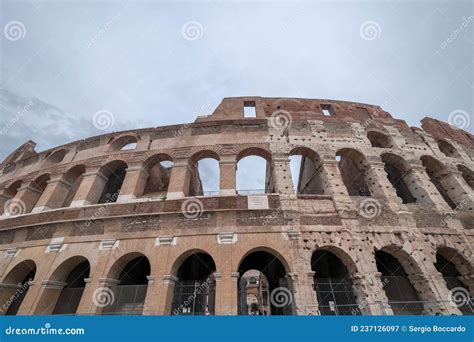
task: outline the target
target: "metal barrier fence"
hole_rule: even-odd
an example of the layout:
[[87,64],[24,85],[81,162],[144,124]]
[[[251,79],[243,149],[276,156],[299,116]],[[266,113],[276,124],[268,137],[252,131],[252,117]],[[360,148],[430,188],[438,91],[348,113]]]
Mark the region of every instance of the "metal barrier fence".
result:
[[[336,304],[330,301],[329,305],[307,306],[305,308],[307,312],[314,311],[318,312],[319,315],[367,315],[371,310],[375,309],[383,315],[389,315],[391,310],[394,315],[410,315],[414,316],[431,315],[441,306],[448,305],[455,305],[449,301],[438,302],[432,301],[392,301],[387,303],[358,304]],[[474,315],[474,298],[457,307],[463,315]]]

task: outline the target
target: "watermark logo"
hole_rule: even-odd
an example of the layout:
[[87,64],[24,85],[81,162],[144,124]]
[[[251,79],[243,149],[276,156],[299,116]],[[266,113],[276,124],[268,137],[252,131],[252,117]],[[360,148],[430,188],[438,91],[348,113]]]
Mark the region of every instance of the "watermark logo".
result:
[[110,111],[104,110],[99,110],[94,114],[93,119],[93,123],[94,127],[100,130],[106,130],[111,128],[114,124],[115,123],[114,116]]
[[26,212],[26,205],[21,199],[13,198],[7,201],[4,205],[4,215],[8,217],[13,217],[17,216],[22,215]]
[[196,21],[189,21],[185,23],[184,23],[182,27],[182,34],[183,38],[189,41],[193,41],[202,38],[204,31],[202,24]]
[[4,35],[7,40],[12,41],[16,41],[22,39],[24,39],[26,34],[26,29],[23,23],[19,21],[9,21],[4,27]]
[[369,219],[374,218],[380,215],[381,211],[381,205],[379,201],[373,198],[367,198],[363,200],[362,200],[359,206],[359,215]]
[[471,23],[474,19],[474,16],[470,15],[472,16],[466,17],[468,18],[464,17],[460,18],[462,19],[461,23],[449,36],[449,37],[444,40],[440,45],[441,50],[442,50],[446,49],[448,45],[456,40],[456,39]]
[[194,219],[201,216],[204,209],[202,203],[199,199],[193,198],[192,199],[188,199],[183,202],[181,208],[181,210],[184,216],[189,219]]
[[291,292],[288,288],[282,287],[278,287],[273,290],[272,291],[270,295],[270,301],[273,306],[281,308],[287,306],[291,304],[293,300],[293,297]]
[[283,110],[278,110],[274,112],[273,112],[269,120],[270,126],[275,129],[284,130],[290,127],[292,123],[292,118],[291,114],[287,111]]
[[448,117],[448,123],[451,125],[460,129],[464,129],[468,127],[470,124],[470,117],[468,113],[466,111],[458,109],[450,113]]
[[101,308],[112,305],[115,299],[115,297],[114,293],[110,288],[106,287],[99,287],[94,291],[93,296],[93,301],[94,305]]
[[371,41],[380,38],[382,30],[378,22],[374,21],[367,21],[363,23],[362,23],[360,27],[360,35],[364,40]]
[[466,305],[470,300],[470,295],[468,290],[462,287],[456,287],[449,291],[449,298],[450,302],[458,307],[460,307]]

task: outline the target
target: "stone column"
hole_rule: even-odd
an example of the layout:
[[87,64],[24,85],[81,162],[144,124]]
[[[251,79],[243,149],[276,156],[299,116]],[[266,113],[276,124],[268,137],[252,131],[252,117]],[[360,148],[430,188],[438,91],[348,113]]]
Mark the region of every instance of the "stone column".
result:
[[52,314],[54,310],[62,290],[68,283],[58,281],[44,280],[41,284],[41,289],[36,303],[36,307],[32,308],[33,315],[48,315]]
[[5,315],[16,296],[21,287],[16,284],[12,284],[0,283],[0,315]]
[[92,291],[90,290],[95,290],[94,284],[92,278],[84,278],[85,285],[80,302],[76,310],[76,314],[83,315],[92,314],[92,313],[89,309],[91,306],[92,301],[94,296]]
[[372,197],[382,199],[395,211],[399,211],[402,201],[398,196],[395,189],[388,179],[385,170],[385,163],[376,161],[378,162],[370,162],[370,166],[367,172],[367,185]]
[[274,154],[272,159],[273,163],[273,177],[275,189],[275,192],[280,194],[293,195],[294,193],[291,171],[290,166],[290,161],[286,155],[280,154]]
[[97,170],[93,171],[88,171],[83,174],[83,179],[80,186],[75,195],[70,207],[78,207],[86,205],[97,204],[101,196],[106,183],[107,183],[108,178],[101,173]]
[[187,196],[189,188],[190,178],[190,171],[187,159],[177,159],[173,165],[167,195],[167,199],[177,199],[182,198]]
[[412,171],[405,176],[406,183],[413,195],[417,199],[417,203],[422,203],[433,207],[442,212],[450,211],[450,208],[439,193],[435,185],[431,181],[425,171],[424,167],[420,165],[410,165]]
[[323,185],[324,193],[328,195],[332,195],[334,204],[338,213],[354,210],[354,206],[344,183],[338,166],[338,162],[333,159],[324,159],[321,163],[321,177],[324,183]]
[[72,184],[63,179],[63,175],[58,175],[47,182],[47,185],[32,212],[39,212],[50,209],[61,208],[63,205],[70,190],[71,190]]
[[442,174],[437,175],[439,179],[441,185],[446,191],[449,197],[455,203],[457,207],[467,209],[474,199],[474,195],[473,191],[463,178],[462,173],[455,169],[450,169]]
[[454,303],[450,301],[449,291],[441,274],[437,271],[433,271],[430,276],[423,274],[409,274],[408,278],[416,290],[421,300],[424,301],[424,312],[429,315],[435,315],[440,313],[444,315],[462,315]]
[[155,281],[155,277],[150,275],[151,276],[147,276],[148,283],[146,295],[144,305],[143,311],[143,315],[152,315],[156,314],[156,307],[157,303],[158,293],[157,291],[159,290],[156,282]]
[[156,315],[168,315],[172,314],[172,304],[176,282],[178,281],[178,278],[172,275],[163,275],[162,281],[157,290],[160,294],[156,311]]
[[232,196],[236,194],[236,162],[234,156],[223,156],[219,162],[220,172],[220,196]]
[[359,304],[359,310],[362,315],[393,315],[393,313],[384,289],[380,272],[369,272],[365,273],[358,273],[352,274],[352,278],[354,291],[357,297],[357,304]]
[[24,204],[25,212],[23,213],[29,213],[35,206],[42,193],[42,192],[38,190],[32,186],[31,182],[22,185],[18,190],[17,194],[15,195],[15,199],[19,200],[19,202]]
[[4,212],[5,205],[7,202],[7,201],[11,199],[11,197],[6,195],[5,192],[4,194],[5,189],[1,191],[0,192],[0,214],[1,216]]
[[120,193],[117,199],[117,203],[124,203],[137,198],[143,195],[144,190],[148,176],[148,172],[141,166],[132,166],[127,168],[126,175],[121,188]]
[[237,315],[237,298],[239,273],[237,272],[228,273],[223,276],[218,272],[214,272],[214,277],[216,282],[215,297],[215,316],[233,315]]
[[306,315],[320,315],[319,304],[315,288],[316,285],[314,280],[315,272],[311,271],[306,273],[306,276],[302,280],[304,279],[304,285],[302,284],[303,290],[301,294],[301,298],[305,305],[305,310],[300,313]]

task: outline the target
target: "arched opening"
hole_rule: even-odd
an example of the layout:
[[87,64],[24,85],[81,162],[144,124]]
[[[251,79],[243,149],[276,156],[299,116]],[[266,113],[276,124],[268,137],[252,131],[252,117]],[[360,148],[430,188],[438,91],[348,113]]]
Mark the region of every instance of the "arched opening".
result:
[[[8,200],[12,199],[17,195],[18,191],[22,184],[22,182],[23,181],[19,180],[12,183],[12,184],[5,189],[4,194],[7,199],[8,197]],[[0,213],[3,214],[4,214],[4,211],[6,210],[5,205],[1,205],[0,208]],[[5,213],[6,214],[13,214],[11,213]]]
[[458,254],[455,250],[448,248],[440,248],[437,252],[435,266],[437,271],[441,273],[446,283],[447,288],[454,293],[462,294],[461,301],[455,303],[460,311],[465,315],[474,315],[474,306],[473,308],[474,301],[472,297],[471,299],[469,288],[463,281],[461,272],[458,269],[458,265],[454,262],[464,263],[464,268],[468,269],[467,263],[462,256]]
[[311,260],[311,267],[314,272],[314,289],[316,293],[319,305],[319,310],[322,315],[360,315],[360,310],[356,301],[356,297],[353,290],[353,285],[351,276],[348,270],[340,258],[331,252],[324,250],[318,250],[313,253]]
[[89,277],[89,262],[84,256],[74,256],[62,262],[52,273],[48,280],[42,282],[42,286],[44,289],[39,299],[34,314],[40,315],[61,314],[75,314],[81,300],[85,285],[84,279]]
[[103,311],[103,315],[142,315],[148,287],[148,277],[150,276],[151,268],[148,258],[138,253],[131,253],[120,258],[114,265],[109,273],[109,278],[116,280],[116,284],[109,286],[113,292],[112,299],[110,305],[106,306]]
[[248,270],[242,275],[241,284],[245,288],[247,312],[246,315],[267,315],[271,312],[270,303],[270,298],[269,285],[268,280],[263,272],[256,270]]
[[28,200],[29,203],[25,203],[28,212],[32,210],[36,205],[41,196],[46,188],[49,180],[50,180],[50,174],[43,174],[37,178],[31,183],[31,187],[33,190],[31,193],[31,195]]
[[70,315],[75,314],[80,303],[86,284],[84,279],[89,278],[90,270],[90,263],[86,260],[82,260],[77,266],[72,269],[65,279],[65,283],[62,289],[53,311],[53,315],[59,314],[60,315]]
[[70,183],[70,188],[64,201],[61,207],[69,207],[73,200],[81,183],[83,178],[83,174],[85,173],[86,169],[84,165],[77,165],[72,168],[66,173],[65,178],[66,182]]
[[159,154],[152,157],[148,159],[145,163],[145,168],[148,173],[144,188],[143,195],[144,197],[157,198],[166,198],[170,181],[173,164],[171,157],[167,155],[163,154]]
[[118,161],[113,161],[105,165],[100,169],[100,173],[107,179],[98,203],[107,203],[116,202],[118,197],[126,175],[127,164],[123,161],[117,160]]
[[243,151],[237,155],[236,189],[238,194],[246,195],[253,194],[274,193],[273,168],[270,153],[264,150],[257,148],[252,148]]
[[210,255],[202,252],[195,252],[189,256],[182,262],[177,271],[172,306],[172,315],[215,315],[215,286],[214,273],[216,269],[214,261]]
[[219,194],[220,184],[220,176],[219,157],[215,152],[209,151],[202,151],[190,158],[190,181],[188,194],[191,196],[210,196]]
[[[292,283],[287,271],[283,264],[278,257],[271,253],[264,251],[256,251],[247,255],[241,262],[238,270],[240,277],[238,287],[238,315],[246,315],[255,313],[265,315],[294,315],[294,300]],[[253,278],[257,278],[260,282],[258,288],[249,285],[249,281]],[[252,299],[253,295],[260,299],[256,308]]]
[[409,180],[405,181],[411,170],[407,162],[402,158],[394,154],[386,153],[381,156],[385,166],[384,168],[388,179],[396,191],[398,197],[402,198],[402,203],[406,204],[416,202],[416,198],[413,196],[411,186],[412,188],[412,184]]
[[391,137],[382,133],[375,131],[369,131],[367,134],[367,138],[368,138],[372,146],[372,147],[381,148],[392,148],[394,145],[393,141]]
[[290,154],[290,165],[294,190],[296,194],[324,194],[324,172],[320,158],[315,152],[307,148],[296,148]]
[[417,292],[408,277],[406,272],[397,258],[386,252],[379,250],[375,252],[375,256],[377,269],[381,274],[381,280],[389,303],[395,315],[421,315],[423,312],[423,304],[420,300]]
[[53,164],[60,163],[64,158],[67,152],[65,149],[61,149],[54,152],[46,158],[45,163],[44,161],[44,166],[48,166]]
[[452,209],[456,208],[456,205],[452,199],[449,195],[447,189],[444,185],[442,180],[445,176],[446,168],[442,163],[435,159],[429,156],[424,156],[420,158],[429,178],[432,183],[437,189],[440,194],[446,202]]
[[136,149],[135,148],[137,147],[138,140],[136,136],[130,136],[123,136],[116,139],[112,142],[110,146],[109,151],[116,151],[123,150],[123,151]]
[[456,149],[453,145],[448,142],[444,140],[439,140],[438,143],[439,150],[445,155],[449,157],[455,158],[459,158],[460,156],[459,152]]
[[336,152],[336,159],[338,162],[338,166],[344,183],[350,196],[370,196],[370,191],[368,185],[369,184],[368,177],[369,166],[365,157],[359,152],[353,149],[345,148]]
[[462,176],[465,181],[470,187],[472,189],[474,189],[474,172],[462,165],[457,165],[457,169],[462,173]]
[[3,284],[0,284],[2,288],[0,295],[1,302],[7,309],[4,315],[16,315],[18,312],[29,289],[35,277],[36,271],[36,264],[31,260],[27,260],[20,263],[13,268],[4,279]]

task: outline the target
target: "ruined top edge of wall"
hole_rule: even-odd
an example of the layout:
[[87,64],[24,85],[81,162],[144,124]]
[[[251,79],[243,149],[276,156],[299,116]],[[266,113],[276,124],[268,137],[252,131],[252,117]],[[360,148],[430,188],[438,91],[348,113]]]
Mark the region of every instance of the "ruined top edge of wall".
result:
[[[430,118],[423,118],[422,123],[422,128],[410,128],[405,121],[394,118],[379,106],[361,103],[346,101],[323,99],[285,98],[251,97],[225,97],[212,113],[207,116],[200,116],[192,123],[146,128],[108,133],[61,145],[38,153],[35,149],[36,142],[28,141],[11,153],[0,165],[0,171],[13,162],[21,160],[24,162],[29,160],[33,163],[40,159],[60,149],[68,149],[74,147],[78,149],[98,146],[109,143],[113,140],[126,135],[133,135],[137,136],[152,133],[160,134],[178,131],[184,127],[203,127],[228,123],[249,123],[251,119],[253,124],[261,123],[280,111],[288,112],[293,122],[312,120],[319,120],[327,123],[350,122],[358,122],[368,128],[378,123],[395,127],[401,131],[410,132],[414,130],[424,131],[439,140],[444,139],[451,139],[466,146],[472,146],[474,142],[473,136],[469,133],[451,126],[446,123]],[[250,119],[245,117],[244,110],[245,106],[255,107],[255,117]],[[325,115],[323,109],[329,111],[330,115]]]

